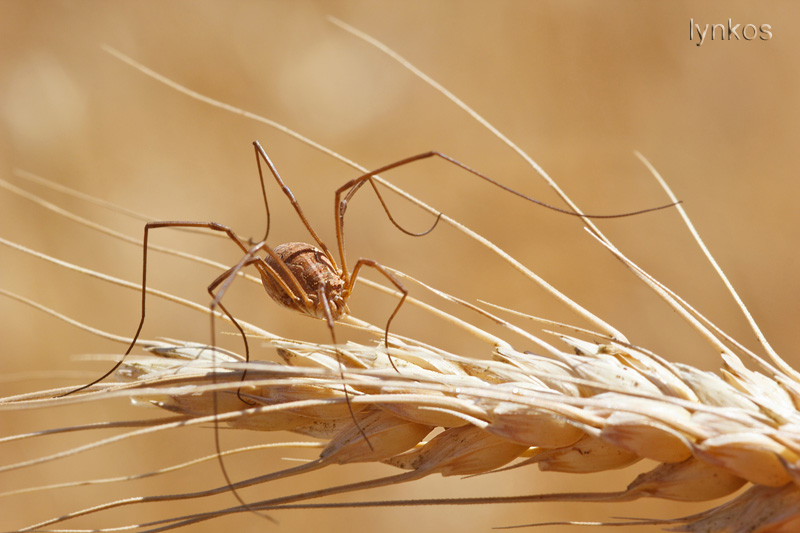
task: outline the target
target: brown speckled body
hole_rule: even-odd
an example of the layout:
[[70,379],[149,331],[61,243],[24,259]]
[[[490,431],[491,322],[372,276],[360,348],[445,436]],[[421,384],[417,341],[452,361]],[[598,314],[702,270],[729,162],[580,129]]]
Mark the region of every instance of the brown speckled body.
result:
[[344,294],[345,282],[324,252],[309,244],[298,242],[291,242],[276,246],[273,251],[283,261],[304,291],[311,302],[310,306],[305,303],[300,292],[286,271],[268,254],[265,260],[277,273],[292,292],[291,295],[269,275],[262,274],[262,281],[267,293],[278,303],[284,306],[318,318],[326,318],[324,306],[319,298],[320,290],[327,300],[332,320],[337,320],[349,312]]

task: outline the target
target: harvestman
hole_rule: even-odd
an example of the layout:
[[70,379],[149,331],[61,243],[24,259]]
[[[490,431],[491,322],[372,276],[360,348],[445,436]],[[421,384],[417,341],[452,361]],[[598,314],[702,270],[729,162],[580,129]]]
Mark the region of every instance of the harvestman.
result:
[[[249,345],[243,328],[222,303],[221,299],[239,272],[250,264],[259,271],[265,291],[280,305],[326,321],[334,346],[337,346],[333,323],[349,313],[347,303],[362,267],[372,267],[386,277],[402,295],[386,323],[384,341],[390,363],[397,370],[389,353],[389,326],[409,294],[402,283],[377,261],[361,258],[355,264],[352,271],[348,269],[345,254],[344,217],[348,203],[359,189],[367,182],[371,185],[388,217],[397,228],[410,236],[423,236],[433,230],[441,218],[441,212],[428,230],[420,233],[412,233],[401,227],[392,216],[373,179],[376,175],[419,160],[438,157],[504,190],[534,203],[565,214],[590,218],[617,218],[666,208],[674,204],[623,214],[611,215],[585,215],[548,205],[509,188],[454,159],[440,152],[432,151],[405,158],[352,179],[337,189],[335,195],[335,227],[340,268],[330,251],[314,230],[293,194],[260,144],[255,140],[254,146],[261,187],[267,218],[267,227],[264,238],[255,244],[242,240],[230,227],[214,222],[180,221],[161,221],[147,223],[144,227],[141,310],[140,321],[133,339],[120,360],[106,373],[92,382],[68,392],[64,396],[83,390],[103,380],[117,370],[136,344],[144,325],[146,309],[147,265],[149,230],[168,227],[200,228],[225,233],[245,254],[240,261],[217,277],[207,288],[211,298],[211,348],[215,346],[214,310],[218,306],[240,333],[245,346],[245,361],[249,361]],[[299,242],[285,243],[272,248],[266,242],[269,233],[270,217],[261,160],[267,164],[271,173],[297,213],[316,245]],[[352,420],[370,448],[371,444],[356,418],[344,380],[343,368],[339,357],[340,374],[344,396]],[[229,486],[233,485],[218,454],[223,474]],[[243,506],[250,508],[234,489],[234,494]],[[215,431],[216,447],[220,450],[219,433]],[[243,403],[252,403],[236,392]],[[217,397],[214,392],[214,409],[216,413]],[[246,369],[241,379],[245,379]]]
[[[628,213],[607,215],[586,215],[552,206],[518,192],[440,152],[432,151],[409,157],[381,167],[349,181],[337,189],[335,195],[335,227],[340,268],[331,252],[312,227],[295,197],[260,144],[255,140],[254,145],[261,187],[267,216],[267,229],[264,239],[254,244],[239,237],[227,226],[213,222],[181,221],[160,221],[147,223],[144,228],[141,315],[138,327],[132,341],[120,360],[106,373],[94,381],[68,392],[64,396],[83,390],[101,381],[116,371],[136,344],[144,325],[146,306],[148,240],[150,230],[168,227],[203,228],[226,234],[245,254],[242,259],[215,279],[207,288],[211,296],[212,348],[215,344],[214,321],[214,310],[217,306],[230,320],[242,337],[245,349],[245,361],[249,361],[249,345],[243,328],[220,301],[237,274],[246,267],[252,265],[259,271],[265,291],[280,305],[326,321],[335,347],[334,322],[349,313],[347,303],[362,267],[371,267],[385,276],[401,294],[400,300],[387,320],[384,332],[384,345],[389,348],[389,327],[409,293],[399,280],[377,261],[360,258],[351,271],[347,266],[343,225],[347,205],[357,191],[367,182],[371,185],[391,222],[400,230],[411,236],[424,236],[436,227],[443,213],[438,214],[432,226],[422,233],[413,233],[404,229],[394,220],[373,179],[376,175],[419,160],[438,157],[504,190],[531,202],[564,214],[588,218],[618,218],[663,209],[675,205],[671,204]],[[316,244],[291,242],[272,247],[266,243],[269,231],[269,210],[262,168],[262,159],[267,166]],[[345,390],[345,397],[349,406],[349,396]],[[389,354],[390,364],[397,370]]]

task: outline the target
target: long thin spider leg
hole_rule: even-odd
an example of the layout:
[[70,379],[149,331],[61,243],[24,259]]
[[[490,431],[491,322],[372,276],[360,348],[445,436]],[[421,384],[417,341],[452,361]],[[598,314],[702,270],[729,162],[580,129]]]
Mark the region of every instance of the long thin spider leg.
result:
[[[253,264],[257,267],[264,277],[276,282],[279,286],[292,301],[296,310],[305,312],[314,307],[314,303],[298,278],[281,257],[270,247],[266,243],[261,242],[251,248],[238,264],[216,280],[214,286],[221,284],[214,301],[218,304],[224,293],[232,282],[237,272],[249,264]],[[352,406],[349,393],[344,382],[342,359],[336,339],[334,327],[334,320],[328,296],[324,285],[320,285],[316,290],[317,302],[322,305],[323,315],[330,332],[332,341],[337,353],[337,358],[343,390],[350,415],[357,429],[361,433],[371,450],[372,445],[355,416]],[[266,251],[286,276],[288,284],[274,267],[265,260],[255,254],[262,249]],[[297,290],[297,294],[289,287],[291,283]]]
[[[210,318],[212,358],[213,366],[211,376],[213,385],[218,384],[218,370],[216,366],[216,338],[214,309],[218,307],[232,322],[239,332],[244,342],[246,361],[249,361],[249,346],[245,332],[238,322],[222,303],[222,298],[240,270],[246,266],[260,259],[252,256],[266,244],[261,242],[247,251],[247,253],[239,263],[216,278],[207,288],[208,292],[212,297]],[[263,513],[250,507],[234,487],[224,462],[220,437],[219,422],[216,415],[219,409],[218,390],[213,390],[212,395],[213,410],[215,414],[214,421],[214,437],[218,463],[224,478],[232,493],[242,506],[257,515],[276,523],[274,519]],[[237,397],[246,404],[253,405],[253,403],[245,400],[241,397],[241,390],[237,389]],[[240,381],[244,381],[248,369],[245,368]],[[215,294],[214,290],[221,285],[219,291]]]
[[408,295],[408,291],[396,277],[378,262],[370,259],[361,258],[357,262],[354,268],[348,284],[347,290],[352,291],[356,281],[359,272],[362,266],[368,266],[373,268],[384,275],[402,294],[402,295],[396,307],[389,317],[387,321],[384,333],[384,343],[387,350],[387,355],[390,363],[395,370],[399,373],[399,371],[395,365],[389,351],[389,343],[388,338],[390,325]]
[[[349,202],[366,181],[370,182],[389,218],[396,227],[405,233],[413,236],[417,235],[407,231],[398,224],[391,215],[372,178],[381,173],[412,163],[433,157],[438,157],[506,191],[519,197],[562,214],[584,218],[618,218],[632,216],[668,208],[677,205],[680,201],[656,207],[612,215],[598,215],[584,214],[551,205],[526,195],[507,186],[447,155],[436,151],[432,151],[411,156],[370,171],[347,182],[336,190],[334,210],[336,217],[336,235],[343,278],[349,283],[350,274],[347,269],[347,261],[345,257],[344,216]],[[443,213],[439,213],[430,229],[418,235],[427,235],[436,227]],[[342,195],[347,191],[343,200]]]
[[607,219],[628,217],[673,207],[682,202],[679,201],[651,208],[616,214],[583,214],[572,210],[560,208],[546,203],[526,195],[499,182],[455,159],[443,153],[436,151],[431,151],[415,155],[384,166],[356,178],[345,184],[342,188],[354,187],[354,190],[345,198],[345,203],[349,200],[363,181],[367,180],[373,182],[372,177],[383,172],[414,162],[432,157],[438,157],[512,194],[536,204],[563,214],[585,218],[592,218]]
[[432,151],[412,158],[405,162],[401,161],[400,164],[434,156],[441,158],[506,191],[519,197],[546,208],[560,213],[582,218],[603,219],[623,218],[661,210],[669,208],[681,203],[681,201],[674,202],[655,207],[617,214],[583,214],[572,210],[556,207],[521,193],[491,178],[447,155],[437,151]]
[[170,221],[159,221],[146,224],[144,229],[142,263],[141,316],[136,332],[130,344],[118,362],[104,374],[90,383],[83,385],[59,396],[63,397],[86,389],[102,381],[113,373],[120,367],[135,345],[140,335],[144,325],[146,312],[147,263],[149,235],[151,229],[170,227],[191,228],[204,228],[225,233],[246,253],[247,248],[231,229],[226,226],[212,222]]
[[260,184],[265,209],[266,219],[266,226],[264,235],[262,242],[266,241],[269,236],[271,221],[265,182],[263,176],[259,154],[259,150],[260,146],[254,146]]
[[372,444],[356,418],[352,405],[347,387],[344,380],[344,373],[341,354],[339,350],[339,346],[336,339],[334,327],[334,323],[327,296],[324,290],[324,287],[320,286],[317,292],[318,301],[322,303],[326,321],[330,332],[333,345],[337,355],[337,361],[339,368],[340,377],[342,381],[342,389],[344,393],[346,403],[352,420],[359,432],[365,440],[371,451],[374,451]]
[[[238,263],[221,274],[206,288],[213,299],[210,305],[212,312],[215,307],[219,307],[232,322],[242,337],[245,349],[245,362],[250,362],[250,353],[249,346],[245,332],[233,315],[229,313],[221,301],[237,274],[246,267],[254,264],[261,274],[270,277],[293,301],[298,308],[312,304],[310,300],[297,279],[288,267],[280,258],[263,240],[251,247]],[[264,249],[277,263],[297,291],[297,293],[289,286],[273,267],[256,253]],[[215,315],[211,313],[211,325],[212,337],[215,333]],[[240,400],[253,406],[251,402],[241,397],[240,390],[236,392]],[[247,369],[245,368],[242,375],[241,381],[245,380]],[[216,347],[214,342],[211,347]]]
[[[367,179],[357,183],[353,186],[339,205],[339,215],[343,218],[348,204],[357,191],[367,182],[370,184],[387,216],[391,223],[399,230],[407,235],[414,237],[419,237],[424,236],[432,232],[438,224],[443,214],[439,213],[433,223],[428,229],[421,232],[413,232],[404,228],[395,219],[391,213],[389,208],[373,179]],[[345,222],[342,219],[342,224]]]
[[[239,332],[244,344],[245,354],[245,362],[250,362],[250,353],[249,344],[244,330],[235,318],[222,303],[221,299],[238,271],[256,260],[252,260],[244,263],[242,267],[238,264],[224,272],[213,281],[206,289],[213,298],[209,308],[213,311],[216,306],[225,314]],[[215,317],[213,312],[210,314],[212,342],[211,347],[216,350],[215,335]],[[250,401],[246,400],[241,396],[240,391],[236,391],[240,400],[250,405],[255,405]],[[245,368],[242,375],[241,381],[245,380],[247,368]],[[221,283],[223,286],[218,293],[213,292]]]
[[[281,178],[275,166],[258,141],[254,141],[253,145],[255,150],[259,174],[266,205],[266,197],[261,160],[265,162],[284,193],[292,205],[311,236],[336,270],[336,262],[329,250],[310,224],[303,211],[290,189]],[[339,350],[335,334],[334,321],[327,295],[321,285],[317,290],[318,302],[322,304],[326,322],[330,332],[333,345],[335,346],[344,395],[353,422],[372,450],[372,445],[355,416],[350,399],[350,395],[344,382],[344,373]],[[305,308],[311,307],[307,294],[289,268],[274,252],[271,248],[265,247],[267,251],[284,272],[306,302]],[[300,305],[293,293],[277,273],[264,261],[256,265],[264,276],[268,277],[280,284],[296,303],[296,307],[300,310]],[[260,270],[262,265],[269,268],[269,273]],[[252,249],[247,253],[251,255],[256,249]]]
[[[680,201],[655,207],[625,213],[604,215],[600,214],[584,214],[568,209],[559,208],[536,199],[522,193],[505,185],[447,155],[437,151],[430,151],[402,159],[366,173],[347,182],[337,190],[335,205],[337,228],[337,238],[340,250],[340,260],[344,265],[345,261],[343,251],[344,246],[343,225],[343,219],[349,202],[365,181],[369,181],[377,194],[378,190],[372,178],[381,173],[418,161],[434,157],[438,157],[508,192],[535,204],[563,214],[584,218],[610,219],[632,216],[665,209],[677,205]],[[386,205],[378,192],[379,198],[392,223],[402,231],[410,234],[397,223],[389,213]],[[422,234],[426,234],[433,230],[442,214],[440,213],[431,228]],[[348,191],[343,200],[341,197],[344,191]],[[347,272],[346,267],[342,266],[343,271]]]
[[292,192],[279,175],[277,169],[268,156],[258,141],[254,141],[253,144],[258,155],[261,157],[257,158],[259,171],[261,176],[261,170],[260,159],[262,158],[269,168],[274,177],[283,191],[312,237],[320,248],[335,267],[337,266],[334,259],[327,247],[317,234],[306,217],[301,207]]

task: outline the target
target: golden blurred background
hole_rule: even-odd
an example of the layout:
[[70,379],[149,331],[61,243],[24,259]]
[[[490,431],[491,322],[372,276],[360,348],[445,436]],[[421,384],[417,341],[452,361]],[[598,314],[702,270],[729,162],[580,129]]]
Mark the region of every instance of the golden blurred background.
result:
[[[536,159],[588,213],[617,213],[663,204],[668,199],[632,152],[643,152],[669,182],[775,348],[797,368],[793,345],[800,294],[796,171],[800,156],[800,4],[743,2],[297,1],[35,2],[6,0],[0,6],[0,176],[85,216],[133,236],[141,236],[142,223],[22,181],[14,169],[22,169],[159,219],[217,221],[255,238],[263,232],[264,220],[251,141],[261,141],[321,236],[333,246],[333,191],[358,172],[268,127],[203,104],[151,80],[100,49],[104,42],[198,92],[280,122],[371,169],[429,149],[439,150],[525,193],[558,205],[558,199],[521,159],[448,101],[385,56],[325,20],[331,14],[383,41],[467,102]],[[583,231],[580,222],[513,198],[440,161],[426,161],[385,176],[494,241],[562,291],[625,333],[630,340],[668,358],[710,370],[720,368],[717,354]],[[586,325],[511,268],[447,226],[417,240],[393,228],[368,192],[354,200],[347,219],[348,258],[372,258],[469,300],[483,299],[546,318]],[[488,531],[492,526],[563,520],[608,520],[613,516],[671,517],[709,507],[653,501],[619,505],[534,505],[282,512],[277,528],[249,514],[192,526],[191,531],[264,531]],[[97,338],[14,301],[1,298],[2,395],[86,382],[108,365],[80,359],[84,354],[119,354],[125,347]],[[673,211],[599,223],[623,251],[747,346],[757,346],[743,318]],[[138,319],[138,294],[77,275],[5,247],[0,252],[1,286],[113,334],[132,335]],[[140,280],[141,250],[78,226],[5,191],[0,193],[1,236],[47,254],[131,281]],[[213,452],[212,432],[206,427],[168,436],[147,437],[0,476],[0,489],[143,472]],[[550,475],[531,468],[465,480],[436,478],[344,498],[348,500],[503,495],[575,490],[621,490],[646,464],[625,471],[591,476]],[[124,496],[196,490],[224,483],[215,463],[205,468],[153,480],[15,496],[0,501],[0,531],[17,528],[61,513]],[[325,342],[330,338],[324,324],[276,307],[263,293],[242,283],[226,298],[233,313],[279,335]],[[3,435],[100,420],[139,419],[161,414],[120,401],[99,406],[1,413]],[[215,271],[154,254],[149,267],[151,285],[203,303]],[[394,330],[464,355],[486,358],[488,349],[407,306],[393,324]],[[143,336],[208,341],[207,318],[152,299]],[[249,501],[394,473],[387,466],[348,466],[243,492]],[[69,523],[73,527],[107,527],[237,504],[229,494],[208,503],[136,506]],[[770,40],[689,41],[690,19],[699,24],[770,24]],[[228,242],[162,229],[154,240],[233,264],[240,258]],[[3,464],[52,453],[91,440],[85,432],[3,445]],[[274,183],[270,183],[272,244],[309,237]],[[313,457],[313,453],[288,450],[228,461],[234,479],[295,465],[282,457]],[[382,324],[394,302],[360,286],[350,303],[354,314]],[[388,195],[398,217],[415,231],[428,227],[432,217]],[[223,446],[294,439],[291,435],[223,433]],[[339,326],[339,340],[364,338]],[[275,360],[271,350],[256,348],[255,358]],[[460,313],[496,333],[490,324]],[[564,526],[551,531],[584,531]]]

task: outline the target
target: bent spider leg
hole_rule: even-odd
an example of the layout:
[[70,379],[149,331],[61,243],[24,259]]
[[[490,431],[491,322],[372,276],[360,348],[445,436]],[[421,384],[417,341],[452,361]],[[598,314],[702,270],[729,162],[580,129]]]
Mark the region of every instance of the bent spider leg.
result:
[[337,355],[337,362],[339,367],[340,377],[342,381],[342,388],[351,418],[357,429],[366,442],[371,451],[375,449],[358,421],[352,408],[350,397],[345,380],[343,370],[342,358],[336,338],[334,327],[334,321],[332,316],[328,299],[323,287],[319,287],[317,295],[319,300],[322,304],[325,313],[325,317],[331,336],[333,345]]
[[[244,340],[247,360],[249,361],[249,350],[245,333],[233,316],[226,309],[221,302],[222,298],[233,282],[238,272],[249,265],[254,265],[262,275],[278,285],[283,292],[290,298],[297,310],[309,312],[314,303],[310,298],[306,288],[301,283],[286,263],[272,248],[262,241],[251,247],[237,265],[229,269],[212,282],[208,289],[213,298],[211,305],[212,309],[216,306],[220,308],[238,329]],[[355,416],[345,381],[341,354],[336,340],[333,315],[330,306],[330,300],[324,285],[319,285],[316,290],[317,301],[323,310],[323,317],[326,321],[337,356],[337,360],[343,391],[350,415],[356,427],[372,450],[372,445]],[[289,284],[268,261],[255,254],[262,250],[265,251],[277,264],[282,272],[286,274]],[[215,346],[214,337],[215,332],[213,312],[211,316],[212,338],[212,346]],[[240,388],[236,394],[243,402],[254,405],[242,398]],[[246,368],[242,375],[241,382],[246,378]],[[297,294],[291,289],[290,285],[297,289]]]
[[[346,401],[353,421],[371,449],[372,445],[357,420],[351,404],[350,395],[344,383],[342,356],[336,340],[334,324],[339,317],[348,312],[346,304],[349,292],[341,289],[347,286],[347,272],[340,271],[331,252],[313,228],[291,190],[282,179],[276,167],[258,141],[253,142],[262,191],[266,191],[261,161],[265,163],[319,249],[302,243],[287,243],[278,247],[285,256],[280,258],[275,250],[265,245],[263,247],[278,266],[289,281],[297,290],[302,302],[289,290],[281,275],[264,260],[254,263],[261,273],[265,288],[270,296],[280,304],[319,318],[325,318],[335,348]],[[311,290],[317,297],[316,305],[310,300]],[[302,283],[292,269],[300,270]],[[281,288],[271,286],[273,282],[277,282]],[[286,261],[291,261],[292,268],[288,266]],[[335,299],[335,313],[332,308]],[[283,296],[289,296],[289,302]]]
[[[249,249],[243,258],[234,266],[228,269],[214,280],[206,289],[213,299],[209,305],[212,355],[212,371],[211,376],[213,386],[218,383],[218,370],[216,366],[216,346],[215,311],[216,306],[224,313],[240,333],[245,347],[245,360],[250,361],[249,344],[244,330],[235,318],[227,309],[221,300],[233,282],[239,272],[248,265],[263,262],[265,267],[271,270],[270,265],[266,264],[263,259],[254,255],[261,249],[266,247],[266,243],[262,241]],[[276,520],[260,511],[253,508],[243,499],[234,486],[224,462],[217,415],[219,407],[218,391],[214,389],[212,393],[212,402],[214,415],[214,435],[218,464],[225,480],[234,496],[244,508],[253,513],[277,524]],[[241,397],[241,386],[237,390],[237,397],[244,403],[251,406],[256,404]],[[239,382],[244,382],[247,372],[246,366]],[[289,287],[284,288],[290,292]],[[219,287],[218,292],[214,292]]]
[[170,221],[147,222],[144,229],[142,263],[141,313],[139,324],[130,344],[120,359],[114,366],[101,376],[93,381],[58,396],[64,397],[86,389],[102,381],[112,374],[120,367],[135,345],[140,335],[144,325],[146,313],[147,273],[147,266],[149,233],[151,229],[156,229],[170,227],[197,228],[204,228],[225,233],[232,240],[246,253],[248,249],[229,227],[213,222]]
[[[441,212],[437,214],[436,218],[430,228],[421,232],[412,232],[404,228],[395,220],[375,183],[373,179],[368,179],[367,182],[369,182],[388,218],[396,228],[407,235],[414,237],[418,237],[425,236],[432,232],[437,226],[443,214]],[[363,181],[355,185],[345,198],[340,207],[340,212],[343,217],[346,205],[363,183]]]
[[[444,213],[439,213],[430,228],[421,232],[413,232],[404,228],[395,220],[374,181],[371,179],[365,179],[352,186],[345,198],[338,207],[339,213],[337,215],[343,217],[349,202],[355,194],[367,181],[371,186],[387,216],[391,223],[399,230],[405,234],[414,237],[419,237],[427,235],[435,229]],[[342,226],[344,222],[342,219]]]
[[[411,236],[424,236],[431,232],[437,225],[443,214],[439,212],[433,224],[428,230],[420,233],[413,233],[401,227],[391,214],[378,189],[373,179],[378,174],[418,161],[434,157],[438,157],[506,191],[535,204],[563,214],[585,218],[600,218],[605,219],[627,217],[672,207],[681,202],[676,202],[656,207],[620,214],[603,215],[585,214],[547,204],[517,191],[499,182],[447,155],[437,151],[430,151],[402,159],[373,170],[349,181],[337,189],[335,197],[335,215],[337,242],[341,266],[342,275],[350,288],[354,284],[350,282],[351,275],[348,271],[345,253],[344,216],[350,201],[365,182],[369,182],[378,197],[381,204],[389,219],[398,229]],[[388,325],[398,310],[399,305],[388,321],[384,337],[384,341],[388,350]],[[381,270],[398,288],[403,286],[387,272]],[[403,300],[406,294],[405,289],[401,289],[404,293]],[[390,356],[390,362],[394,365]]]
[[357,261],[352,273],[348,281],[348,286],[347,290],[351,291],[354,286],[359,272],[362,266],[368,266],[373,268],[384,275],[402,294],[401,298],[394,310],[388,318],[384,332],[384,343],[386,348],[389,361],[394,370],[399,373],[397,368],[389,351],[389,343],[388,338],[390,325],[408,295],[408,291],[397,278],[393,275],[384,267],[376,261],[362,258]]
[[[132,350],[142,331],[146,316],[147,272],[147,264],[149,237],[150,230],[169,227],[184,228],[203,228],[224,233],[242,249],[247,254],[251,253],[237,235],[229,227],[213,222],[171,221],[160,221],[146,224],[144,230],[143,246],[141,302],[141,316],[136,332],[129,346],[121,358],[112,368],[99,378],[87,384],[61,395],[66,396],[87,388],[103,380],[118,369]],[[234,277],[242,267],[238,265],[221,275],[209,286],[208,290],[214,298],[210,311],[212,326],[211,334],[212,358],[216,358],[213,350],[215,346],[214,317],[214,305],[218,305],[240,332],[244,341],[246,353],[249,361],[249,348],[244,331],[234,318],[214,295],[213,290],[219,283]],[[215,445],[218,459],[223,476],[230,487],[236,499],[246,508],[257,515],[274,522],[274,519],[250,507],[233,487],[222,457],[218,421],[215,416],[214,423]],[[218,412],[218,393],[215,389],[212,396],[214,414]],[[217,383],[217,371],[215,367],[212,372],[212,383]]]
[[315,231],[306,217],[299,203],[292,192],[283,180],[269,157],[258,141],[253,142],[256,154],[259,176],[263,187],[264,182],[261,164],[261,158],[267,164],[271,172],[298,215],[311,236],[336,269],[336,264],[334,259],[327,247]]
[[[264,236],[261,242],[265,242],[269,235],[271,224],[270,212],[266,190],[266,186],[263,177],[259,155],[260,144],[255,149],[255,154],[260,180],[259,180],[265,209],[266,221],[265,225],[266,225]],[[271,169],[273,166],[271,161],[267,160],[268,164]],[[251,245],[256,243],[250,242]]]
[[[221,302],[222,298],[239,272],[250,265],[254,265],[262,276],[269,276],[293,302],[295,306],[299,309],[313,304],[300,283],[285,263],[263,240],[252,246],[238,263],[221,274],[206,288],[213,299],[210,305],[211,310],[218,306],[240,333],[245,347],[245,362],[249,362],[250,358],[249,346],[245,332],[233,315],[226,308]],[[286,277],[279,275],[274,268],[256,253],[263,250],[272,257],[284,273]],[[213,311],[210,315],[211,321],[212,347],[215,346],[215,316]],[[239,389],[237,395],[241,401],[250,405],[255,405],[242,397]],[[245,368],[240,381],[244,381],[247,373],[247,368]]]
[[[213,351],[216,347],[216,337],[214,308],[219,307],[220,309],[231,322],[238,331],[243,340],[245,352],[245,362],[250,361],[250,352],[249,345],[246,334],[241,326],[235,318],[221,302],[221,298],[231,283],[233,278],[239,270],[255,261],[255,260],[246,262],[240,269],[240,263],[228,269],[215,279],[207,288],[208,293],[212,296],[212,301],[209,307],[211,311],[210,316],[211,346]],[[249,405],[255,405],[254,402],[247,400],[241,396],[241,388],[236,390],[238,398],[243,402]],[[247,368],[244,368],[240,382],[244,382],[247,372]],[[217,294],[213,291],[222,283],[222,287]]]
[[[455,159],[443,153],[436,151],[430,151],[402,159],[371,171],[351,180],[339,189],[343,190],[352,189],[341,203],[337,202],[337,207],[340,211],[339,217],[343,217],[348,203],[357,190],[362,186],[364,181],[369,181],[376,193],[378,192],[377,187],[372,178],[381,173],[418,161],[434,157],[438,157],[500,188],[505,191],[538,205],[563,214],[585,218],[607,219],[628,217],[673,207],[682,202],[680,201],[654,207],[630,212],[615,214],[585,214],[551,205],[531,197],[501,183]],[[432,228],[426,232],[431,232]]]

